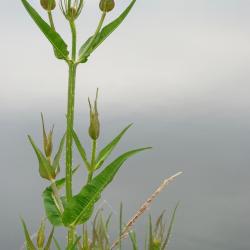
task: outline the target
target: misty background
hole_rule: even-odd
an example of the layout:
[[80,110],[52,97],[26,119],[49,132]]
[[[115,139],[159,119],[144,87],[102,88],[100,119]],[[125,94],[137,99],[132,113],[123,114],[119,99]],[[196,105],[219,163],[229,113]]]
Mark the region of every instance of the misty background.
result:
[[[169,215],[179,200],[180,204],[170,246],[170,250],[250,250],[250,220],[250,163],[250,73],[249,69],[250,59],[250,0],[172,0],[138,1],[133,10],[121,27],[91,55],[88,63],[78,68],[76,95],[76,115],[75,128],[89,150],[87,96],[94,98],[96,87],[100,89],[99,106],[102,130],[100,147],[109,141],[130,122],[134,123],[112,155],[112,159],[125,150],[142,146],[153,146],[153,150],[138,155],[126,162],[113,183],[106,189],[99,204],[105,203],[105,211],[114,213],[114,221],[121,200],[124,204],[126,222],[164,178],[180,171],[184,171],[157,199],[150,210],[154,218],[165,208]],[[67,65],[54,59],[51,47],[25,11],[21,1],[1,1],[0,26],[1,30],[0,93],[0,155],[1,163],[0,186],[0,222],[0,249],[7,250],[20,249],[24,238],[19,219],[20,215],[25,219],[31,232],[35,232],[43,215],[41,193],[48,184],[38,176],[38,165],[33,151],[27,140],[27,134],[31,134],[40,146],[42,136],[41,131],[40,112],[44,112],[47,127],[55,123],[55,148],[64,131],[67,90]],[[87,0],[82,16],[77,21],[79,46],[93,33],[99,19],[98,0],[92,1]],[[55,24],[66,41],[70,41],[68,26],[58,9],[55,13]],[[117,1],[117,8],[107,17],[107,22],[115,18],[130,1]],[[82,166],[75,179],[77,192],[87,175]],[[147,219],[146,214],[136,225],[142,240]],[[29,0],[46,19],[45,12],[39,7],[39,1]],[[74,161],[83,164],[76,151]],[[118,226],[114,223],[114,236]]]

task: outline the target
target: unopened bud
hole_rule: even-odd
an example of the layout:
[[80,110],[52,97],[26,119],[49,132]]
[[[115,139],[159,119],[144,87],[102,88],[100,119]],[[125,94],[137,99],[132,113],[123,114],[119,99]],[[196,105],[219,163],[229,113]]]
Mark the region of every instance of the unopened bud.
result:
[[52,153],[53,145],[52,141],[53,139],[53,131],[54,125],[48,134],[46,133],[44,121],[43,115],[41,114],[43,130],[43,144],[44,150],[46,157],[50,157]]
[[153,249],[158,250],[160,249],[161,245],[161,241],[157,239],[154,239],[153,242]]
[[115,4],[114,0],[101,0],[99,4],[99,9],[100,7],[101,11],[105,12],[109,12],[113,10],[115,6]]
[[46,221],[42,220],[40,227],[37,234],[37,247],[40,248],[38,249],[43,248],[45,240],[45,222]]
[[48,11],[54,10],[56,6],[56,1],[54,0],[40,0],[40,3],[43,8]]
[[70,9],[68,11],[68,15],[69,15],[71,19],[75,19],[77,16],[77,9],[74,7],[70,7]]
[[94,101],[94,106],[93,108],[90,101],[88,98],[90,110],[90,122],[89,131],[89,135],[93,140],[97,140],[99,136],[100,132],[100,124],[98,116],[97,103],[98,94],[98,90],[97,88],[95,103]]

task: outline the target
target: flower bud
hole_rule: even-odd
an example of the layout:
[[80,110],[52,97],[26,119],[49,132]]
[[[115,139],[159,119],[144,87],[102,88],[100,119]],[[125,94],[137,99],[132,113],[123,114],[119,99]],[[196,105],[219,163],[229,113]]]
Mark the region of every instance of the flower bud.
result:
[[99,4],[99,9],[100,7],[101,11],[105,12],[109,12],[113,10],[115,6],[115,4],[114,0],[101,0]]
[[157,239],[154,239],[153,242],[153,249],[157,250],[160,249],[161,245],[161,241]]
[[90,110],[90,122],[89,131],[89,135],[93,140],[97,140],[99,136],[100,132],[100,124],[98,116],[97,103],[98,94],[98,90],[97,88],[95,103],[94,101],[94,106],[93,108],[90,101],[88,98]]
[[40,249],[42,249],[44,245],[45,239],[45,222],[46,221],[42,220],[40,227],[37,234],[37,247]]
[[43,8],[48,11],[54,10],[56,6],[56,1],[54,0],[40,0],[40,3]]
[[68,10],[68,15],[69,15],[71,19],[75,19],[77,16],[77,9],[74,7],[70,7],[69,12]]
[[53,147],[53,142],[52,144],[53,137],[53,133],[54,125],[48,134],[46,133],[44,121],[43,115],[41,114],[43,130],[43,145],[45,154],[48,159],[51,156]]

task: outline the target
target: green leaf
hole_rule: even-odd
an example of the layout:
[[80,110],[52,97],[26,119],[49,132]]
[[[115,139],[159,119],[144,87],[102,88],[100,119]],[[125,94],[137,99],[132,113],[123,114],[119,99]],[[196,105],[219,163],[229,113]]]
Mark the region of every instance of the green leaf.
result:
[[122,155],[110,164],[87,185],[83,187],[79,194],[73,197],[70,202],[66,206],[63,215],[63,222],[65,226],[73,226],[85,223],[92,215],[95,203],[100,199],[101,193],[104,189],[113,179],[115,175],[122,165],[127,159],[133,155],[149,148],[143,148],[131,151],[130,151]]
[[[50,186],[49,188],[46,188],[42,195],[46,214],[48,219],[52,225],[57,226],[63,225],[62,224],[62,220],[60,211],[56,204],[56,203],[54,200],[53,192]],[[62,180],[56,182],[57,187],[59,188],[58,184],[60,185],[62,185]],[[65,180],[63,180],[63,185],[65,182]],[[60,181],[60,184],[59,183]]]
[[27,250],[36,250],[36,249],[31,239],[26,225],[23,219],[21,219],[22,224],[25,235],[26,241],[26,246]]
[[55,156],[53,163],[53,167],[56,173],[58,173],[60,169],[60,161],[64,145],[65,139],[65,135],[64,135],[61,140],[60,145],[58,151]]
[[129,234],[130,239],[132,243],[133,249],[134,250],[138,250],[139,249],[138,246],[136,234],[134,231],[130,231]]
[[75,131],[72,131],[72,135],[75,142],[77,148],[86,166],[88,170],[90,169],[90,165],[87,159],[86,152],[79,139]]
[[153,241],[153,237],[154,239],[153,235],[152,222],[152,220],[151,215],[149,215],[149,250],[154,248]]
[[54,227],[53,227],[48,239],[48,240],[44,249],[45,250],[50,250],[51,249],[51,245],[54,233]]
[[58,242],[55,237],[53,237],[54,243],[56,247],[57,250],[61,250],[61,248]]
[[[59,226],[62,225],[62,214],[60,213],[60,209],[57,206],[54,199],[52,188],[53,187],[49,186],[44,191],[42,195],[43,199],[44,206],[47,217],[51,224],[55,226]],[[65,178],[63,178],[61,179],[56,181],[55,183],[59,191],[62,189],[65,184]],[[78,167],[73,170],[73,174],[77,171]],[[63,203],[64,203],[64,199],[62,198],[61,198]]]
[[92,39],[92,37],[91,37],[84,43],[80,49],[79,54],[79,62],[83,63],[87,61],[87,59],[92,52],[103,42],[104,42],[107,37],[122,23],[127,16],[134,5],[136,1],[137,0],[132,0],[128,7],[125,10],[120,16],[103,28],[99,33],[93,43],[87,51],[83,55],[83,53],[87,47],[88,47],[90,42]]
[[107,158],[111,153],[116,146],[119,142],[122,137],[126,132],[132,125],[133,124],[130,124],[114,139],[106,146],[101,150],[97,158],[96,163],[96,169],[99,169]]
[[30,142],[35,152],[39,162],[39,172],[41,177],[46,179],[49,180],[53,179],[55,176],[55,172],[54,170],[47,159],[46,158],[42,153],[38,147],[35,144],[31,136],[28,136]]
[[56,51],[57,55],[58,54],[65,59],[67,59],[69,54],[69,52],[67,48],[67,45],[59,34],[51,28],[49,24],[43,20],[39,14],[36,11],[28,2],[27,0],[21,0],[25,8],[31,17],[37,25],[47,38],[53,46]]
[[179,204],[178,202],[175,208],[171,217],[170,223],[167,234],[166,238],[161,249],[163,249],[163,250],[168,248],[168,243],[169,245],[170,238],[172,231],[175,219],[177,208],[178,210]]

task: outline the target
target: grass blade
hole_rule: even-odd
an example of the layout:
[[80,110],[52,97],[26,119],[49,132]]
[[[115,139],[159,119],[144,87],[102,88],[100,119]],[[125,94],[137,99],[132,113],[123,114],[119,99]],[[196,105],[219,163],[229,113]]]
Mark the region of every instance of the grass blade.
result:
[[161,249],[162,250],[168,249],[167,248],[169,243],[170,238],[174,223],[177,209],[178,209],[179,204],[178,202],[175,208],[171,217],[171,219],[167,234],[166,238]]

